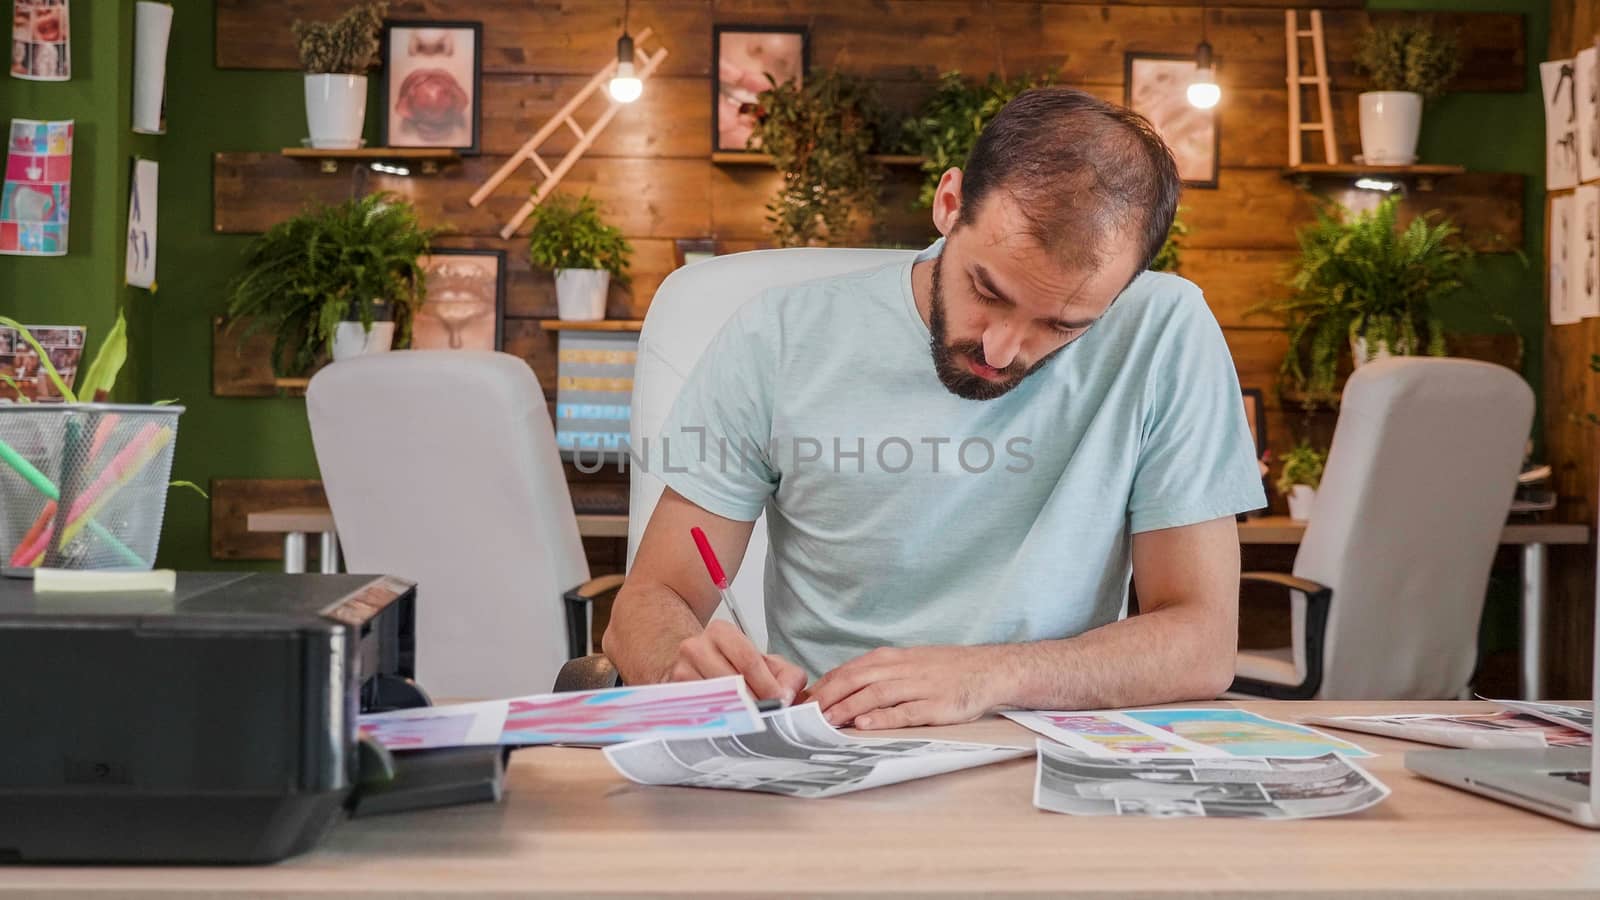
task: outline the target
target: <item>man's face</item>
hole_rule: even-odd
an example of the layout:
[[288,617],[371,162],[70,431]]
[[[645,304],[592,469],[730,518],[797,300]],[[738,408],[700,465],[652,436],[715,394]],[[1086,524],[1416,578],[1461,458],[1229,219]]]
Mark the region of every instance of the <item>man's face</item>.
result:
[[1065,266],[1026,232],[1026,223],[1007,194],[997,193],[984,201],[974,220],[956,227],[951,220],[943,253],[934,262],[929,316],[932,356],[941,382],[953,393],[966,399],[987,400],[1002,396],[1088,330],[1132,279],[1140,257],[1136,241],[1118,236],[1104,239],[1099,265]]

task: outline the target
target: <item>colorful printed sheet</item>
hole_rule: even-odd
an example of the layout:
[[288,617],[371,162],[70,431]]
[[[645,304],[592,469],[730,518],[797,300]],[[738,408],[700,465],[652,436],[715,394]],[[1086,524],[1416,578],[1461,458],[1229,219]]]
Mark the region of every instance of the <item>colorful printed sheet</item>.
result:
[[1509,711],[1469,715],[1407,714],[1372,716],[1305,717],[1302,722],[1445,746],[1473,749],[1500,749],[1590,746],[1590,736],[1582,731],[1526,714]]
[[64,81],[70,79],[69,0],[13,0],[13,32],[11,74],[17,78],[36,81]]
[[764,727],[755,702],[740,676],[703,681],[543,695],[403,710],[360,716],[360,732],[392,750],[422,749],[454,746],[579,744],[597,746],[665,736],[703,737],[760,732]]
[[810,799],[834,796],[1027,756],[1028,748],[935,740],[857,738],[841,733],[829,725],[815,702],[765,714],[766,729],[760,733],[704,739],[660,739],[634,742],[605,749],[606,757],[620,773],[636,783],[755,791]]
[[1359,766],[1332,752],[1312,757],[1271,758],[1213,757],[1123,757],[1112,759],[1092,756],[1040,739],[1033,805],[1043,810],[1074,815],[1101,816],[1204,817],[1294,819],[1342,815],[1366,810],[1388,797],[1391,791]]
[[[63,398],[45,372],[38,354],[15,329],[0,326],[0,402],[63,402]],[[85,339],[85,329],[80,326],[48,326],[24,325],[45,352],[63,380],[70,387],[74,386]]]
[[1593,734],[1593,712],[1588,709],[1560,704],[1525,701],[1501,700],[1491,700],[1495,703],[1507,709],[1524,713],[1589,734]]
[[70,185],[74,123],[70,121],[53,122],[13,119],[10,126],[5,180],[0,192],[0,254],[16,255],[59,256],[67,253]]
[[1304,758],[1334,753],[1349,757],[1365,757],[1373,755],[1354,744],[1301,725],[1271,719],[1241,710],[1208,708],[1113,711],[1028,711],[1003,713],[1008,718],[1052,740],[1095,758],[1138,756],[1213,757],[1223,756]]

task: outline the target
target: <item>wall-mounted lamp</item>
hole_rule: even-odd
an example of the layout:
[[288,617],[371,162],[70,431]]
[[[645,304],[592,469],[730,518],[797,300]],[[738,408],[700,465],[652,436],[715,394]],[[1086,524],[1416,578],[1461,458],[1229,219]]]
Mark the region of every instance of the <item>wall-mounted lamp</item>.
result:
[[608,92],[612,99],[620,103],[632,103],[642,95],[642,81],[637,76],[634,63],[635,51],[633,40],[628,33],[628,19],[630,0],[625,0],[623,31],[617,42],[617,65],[615,74],[608,84]]
[[1220,88],[1217,84],[1215,78],[1212,47],[1206,39],[1207,12],[1203,1],[1201,6],[1202,22],[1202,39],[1196,49],[1196,72],[1187,90],[1187,99],[1192,106],[1202,109],[1209,109],[1217,105],[1221,96]]
[[411,173],[408,167],[379,162],[376,161],[369,164],[369,168],[373,171],[384,174],[388,174],[400,176],[409,176]]
[[1393,192],[1400,189],[1400,184],[1394,181],[1368,177],[1361,177],[1354,182],[1354,186],[1359,189],[1383,192]]

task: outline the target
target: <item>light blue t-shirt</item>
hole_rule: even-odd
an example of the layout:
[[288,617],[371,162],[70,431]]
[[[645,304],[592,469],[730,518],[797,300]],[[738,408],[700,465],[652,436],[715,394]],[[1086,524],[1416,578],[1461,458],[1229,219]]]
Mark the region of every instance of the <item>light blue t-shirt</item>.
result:
[[679,494],[719,516],[751,522],[767,510],[770,542],[764,580],[770,651],[795,661],[815,677],[876,647],[1020,642],[1070,637],[1117,620],[1125,606],[1131,571],[1131,534],[1227,517],[1267,505],[1235,370],[1220,329],[1196,285],[1176,276],[1145,272],[1121,295],[1099,322],[1040,369],[1000,398],[974,402],[949,393],[934,371],[929,332],[914,304],[909,262],[772,290],[742,306],[718,334],[690,376],[663,428],[672,463],[658,474]]

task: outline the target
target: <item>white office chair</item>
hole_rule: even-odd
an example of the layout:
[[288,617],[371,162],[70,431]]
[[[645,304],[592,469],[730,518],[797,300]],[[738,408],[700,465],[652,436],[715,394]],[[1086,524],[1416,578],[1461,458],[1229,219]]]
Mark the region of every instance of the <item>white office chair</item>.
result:
[[1349,378],[1313,513],[1296,557],[1292,576],[1247,572],[1246,580],[1272,582],[1290,589],[1293,646],[1239,653],[1231,695],[1297,699],[1456,699],[1466,687],[1475,667],[1478,632],[1489,573],[1510,505],[1534,408],[1534,393],[1517,373],[1497,365],[1461,359],[1399,358],[1367,364]]
[[[719,330],[740,306],[771,288],[914,259],[916,251],[859,249],[792,248],[746,252],[714,258],[675,270],[660,286],[647,312],[638,345],[630,421],[630,444],[638,452],[647,436],[656,447],[660,431],[691,370]],[[764,513],[756,522],[746,553],[733,582],[748,632],[758,646],[766,646],[764,593],[767,534]],[[665,486],[658,475],[635,466],[631,469],[627,566],[631,568],[641,537]],[[615,674],[600,656],[569,665],[556,689],[561,690],[594,687],[614,680]],[[728,615],[719,607],[715,617],[724,618]]]
[[416,671],[418,685],[437,697],[486,698],[544,692],[568,657],[588,652],[586,613],[563,607],[563,592],[583,583],[588,595],[620,582],[620,575],[591,582],[543,391],[525,361],[508,354],[471,351],[404,351],[363,357],[330,365],[316,374],[307,390],[307,408],[318,463],[350,572],[397,575],[417,582]]

